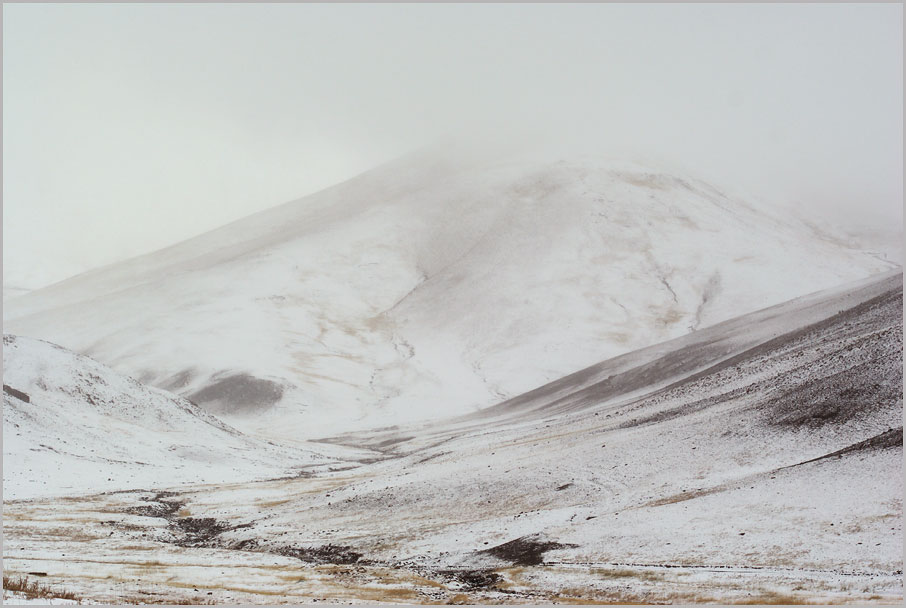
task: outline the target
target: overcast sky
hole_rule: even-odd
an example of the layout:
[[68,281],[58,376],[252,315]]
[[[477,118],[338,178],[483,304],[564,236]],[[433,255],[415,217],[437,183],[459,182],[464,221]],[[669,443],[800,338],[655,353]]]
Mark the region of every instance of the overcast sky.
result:
[[780,4],[742,5],[539,5],[69,4],[4,4],[3,9],[3,285],[37,287],[94,267],[174,243],[254,212],[320,189],[442,136],[481,132],[502,138],[527,128],[607,152],[639,153],[680,164],[758,199],[784,202],[837,223],[902,231],[902,23],[902,5]]

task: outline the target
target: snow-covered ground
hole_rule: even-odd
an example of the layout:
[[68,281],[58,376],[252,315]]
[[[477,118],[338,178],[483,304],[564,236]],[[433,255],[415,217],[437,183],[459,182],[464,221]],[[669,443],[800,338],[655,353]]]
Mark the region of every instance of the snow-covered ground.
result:
[[53,597],[29,597],[26,593],[11,591],[3,590],[3,605],[75,605],[83,603],[77,600]]
[[10,300],[4,308],[4,331],[51,341],[91,357],[143,382],[185,396],[255,436],[291,441],[369,427],[473,412],[598,362],[797,296],[890,269],[890,263],[783,214],[756,208],[696,179],[653,168],[592,158],[564,161],[554,158],[463,154],[454,150],[430,150],[390,163],[320,193],[280,206],[169,248],[85,274]]
[[4,334],[3,347],[3,496],[6,501],[28,498],[96,493],[100,491],[188,483],[224,483],[297,474],[338,463],[337,455],[351,451],[342,449],[332,451],[317,445],[317,451],[284,447],[245,436],[183,398],[143,385],[88,358],[44,341]]
[[902,601],[902,273],[889,273],[762,311],[596,365],[488,410],[442,421],[345,434],[313,445],[356,450],[344,467],[318,468],[311,476],[166,489],[165,485],[64,499],[4,500],[4,569],[12,573],[39,571],[81,596],[104,601],[268,603],[337,602],[597,602],[896,603]]

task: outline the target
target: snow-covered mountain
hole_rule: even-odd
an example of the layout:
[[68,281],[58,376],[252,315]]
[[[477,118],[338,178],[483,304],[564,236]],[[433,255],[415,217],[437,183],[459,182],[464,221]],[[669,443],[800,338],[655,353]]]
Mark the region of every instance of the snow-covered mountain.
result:
[[780,214],[756,208],[699,180],[637,165],[589,159],[570,161],[522,156],[485,157],[433,150],[397,160],[322,192],[255,215],[164,250],[93,271],[9,301],[4,312],[5,331],[46,339],[91,356],[146,383],[184,395],[246,431],[289,439],[320,436],[351,429],[469,412],[521,393],[592,364],[757,309],[889,269],[894,266]]
[[317,452],[279,446],[243,435],[185,399],[141,384],[88,358],[43,341],[10,335],[3,335],[3,491],[5,500],[39,497],[96,493],[104,490],[187,483],[225,483],[299,473],[301,469],[326,465],[336,461]]
[[902,453],[902,274],[896,271],[788,302],[593,366],[490,409],[454,419],[348,434],[330,441],[354,449],[372,448],[371,457],[307,477],[172,488],[123,484],[115,494],[4,503],[4,571],[19,575],[40,570],[48,582],[105,603],[227,604],[392,603],[530,604],[539,603],[900,604],[903,596]]

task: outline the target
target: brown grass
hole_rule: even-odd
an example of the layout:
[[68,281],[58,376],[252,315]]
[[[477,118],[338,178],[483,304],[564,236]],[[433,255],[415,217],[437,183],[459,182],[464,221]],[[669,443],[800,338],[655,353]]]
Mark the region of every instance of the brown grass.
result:
[[291,498],[277,499],[268,501],[264,501],[256,503],[259,508],[269,508],[282,505],[290,502],[297,497],[289,497]]
[[107,538],[107,535],[99,535],[91,534],[83,530],[79,530],[72,526],[66,527],[44,528],[31,528],[23,526],[18,526],[4,525],[4,535],[21,537],[59,539],[85,542]]
[[642,602],[637,602],[622,600],[606,600],[595,597],[583,597],[579,591],[574,595],[566,589],[564,593],[553,596],[558,603],[576,605],[648,605]]
[[741,605],[792,605],[813,603],[807,598],[787,594],[772,592],[768,592],[749,598],[734,600],[730,603]]
[[217,601],[210,597],[193,597],[185,596],[177,598],[169,597],[160,597],[149,595],[145,592],[139,592],[141,597],[134,596],[117,598],[117,603],[133,605],[172,605],[175,603],[179,605],[216,605]]
[[37,581],[30,581],[27,576],[22,576],[14,577],[3,575],[2,579],[3,589],[25,594],[28,599],[45,598],[58,598],[79,601],[80,598],[71,592],[61,589],[55,590],[48,585],[40,583]]
[[612,569],[594,568],[589,572],[605,578],[633,578],[642,581],[661,581],[664,577],[664,573],[660,572],[641,569],[637,570],[621,568]]

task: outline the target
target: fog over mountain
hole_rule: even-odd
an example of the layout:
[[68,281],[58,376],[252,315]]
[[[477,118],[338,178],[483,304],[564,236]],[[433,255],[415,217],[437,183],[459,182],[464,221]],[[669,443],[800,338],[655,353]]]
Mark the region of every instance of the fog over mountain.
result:
[[502,156],[447,142],[381,166],[337,186],[257,214],[169,248],[94,271],[8,301],[3,314],[5,331],[45,339],[88,355],[154,386],[177,392],[247,430],[286,440],[396,422],[455,415],[486,407],[599,361],[805,294],[895,267],[883,257],[798,220],[787,210],[760,209],[695,178],[651,166],[589,158],[570,160],[516,151]]
[[897,259],[902,223],[902,9],[901,5],[436,5],[77,5],[4,5],[4,288],[35,288],[99,266],[160,248],[330,185],[447,136],[502,145],[529,138],[548,151],[562,149],[567,159],[583,149],[620,159],[673,165],[754,202],[789,206],[811,218],[852,232]]

